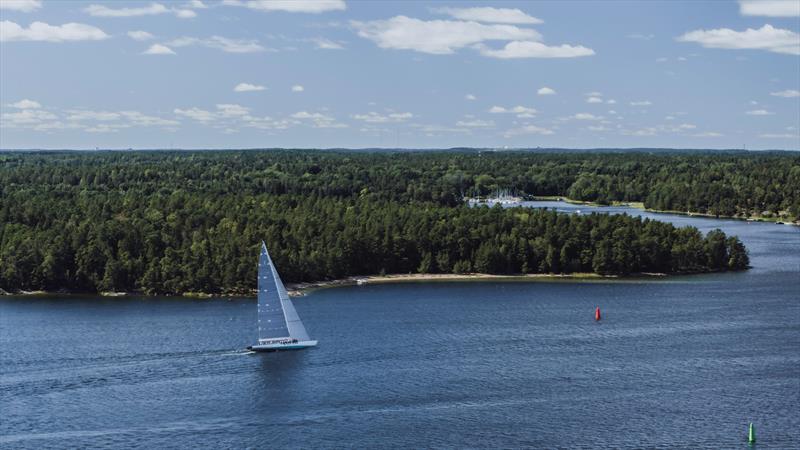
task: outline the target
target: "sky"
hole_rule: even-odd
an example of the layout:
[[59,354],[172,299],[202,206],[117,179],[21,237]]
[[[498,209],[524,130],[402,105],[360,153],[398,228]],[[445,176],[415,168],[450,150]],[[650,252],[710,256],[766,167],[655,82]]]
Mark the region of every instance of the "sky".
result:
[[371,147],[439,148],[462,146],[499,148],[538,147],[590,148],[612,147],[800,149],[800,1],[489,1],[479,2],[311,0],[194,0],[133,2],[0,0],[0,149],[239,148],[290,147],[294,148]]

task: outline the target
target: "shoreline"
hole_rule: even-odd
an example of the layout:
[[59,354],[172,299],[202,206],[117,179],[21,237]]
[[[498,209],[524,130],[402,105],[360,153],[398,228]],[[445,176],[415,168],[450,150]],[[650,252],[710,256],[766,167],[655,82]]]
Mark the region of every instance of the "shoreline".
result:
[[[506,275],[477,273],[457,274],[397,274],[352,276],[334,280],[294,283],[287,283],[286,287],[290,297],[299,297],[316,290],[346,286],[354,286],[376,284],[383,284],[429,282],[469,281],[480,282],[488,281],[511,282],[528,282],[561,280],[566,281],[656,279],[688,274],[644,273],[638,273],[626,275],[605,275],[583,272],[567,274],[520,274]],[[202,292],[186,292],[179,295],[148,295],[141,292],[83,292],[62,290],[50,291],[38,290],[32,291],[22,290],[15,292],[4,291],[0,292],[0,297],[5,296],[33,297],[40,296],[70,295],[87,295],[112,298],[136,296],[151,297],[178,297],[202,299],[223,298],[247,298],[256,296],[256,289],[251,292],[236,292],[220,294],[214,294]]]
[[566,203],[596,207],[623,206],[641,210],[646,212],[687,216],[691,217],[693,216],[716,219],[737,220],[755,222],[763,222],[796,226],[800,226],[800,221],[793,222],[790,218],[769,218],[758,216],[736,216],[716,215],[708,213],[695,212],[691,211],[659,210],[644,207],[644,202],[636,202],[614,201],[609,205],[605,205],[589,201],[576,200],[561,196],[532,196],[533,201],[562,201]]
[[[315,290],[344,286],[379,284],[410,283],[419,282],[477,281],[530,281],[560,279],[582,280],[593,279],[635,278],[633,277],[622,277],[614,275],[603,275],[591,273],[556,274],[525,274],[505,275],[476,273],[460,274],[417,274],[397,274],[354,276],[334,280],[305,283],[288,284],[287,288],[292,296],[300,296]],[[664,274],[652,275],[655,276],[667,276]]]
[[674,274],[658,273],[637,273],[625,275],[607,275],[579,272],[567,274],[513,274],[509,275],[476,273],[456,274],[396,274],[357,276],[334,280],[311,283],[299,283],[292,286],[294,290],[289,293],[295,292],[298,296],[314,290],[343,286],[381,284],[418,283],[462,281],[483,282],[526,282],[549,281],[584,281],[650,279],[654,279],[685,275],[681,273]]

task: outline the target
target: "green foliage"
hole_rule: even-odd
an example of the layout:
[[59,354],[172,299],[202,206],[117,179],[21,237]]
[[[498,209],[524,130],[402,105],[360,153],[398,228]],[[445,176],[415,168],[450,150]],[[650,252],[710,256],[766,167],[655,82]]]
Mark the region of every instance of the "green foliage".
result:
[[[595,272],[614,275],[637,272],[689,272],[743,269],[748,265],[747,252],[739,240],[716,230],[705,237],[695,229],[624,216],[595,215],[571,216],[548,211],[464,206],[462,197],[506,188],[528,193],[590,197],[593,201],[636,200],[649,195],[665,168],[672,165],[675,179],[705,179],[705,170],[747,181],[764,166],[774,170],[761,192],[776,213],[797,200],[796,186],[786,187],[778,181],[796,161],[786,156],[656,156],[645,154],[557,154],[449,152],[393,153],[297,151],[232,151],[228,152],[74,152],[10,153],[0,154],[0,287],[7,289],[140,290],[147,293],[228,292],[249,290],[254,286],[258,245],[265,239],[285,281],[323,280],[357,274],[398,273],[552,273]],[[715,207],[746,200],[763,209],[759,195],[740,198],[735,188],[733,194],[722,189]],[[699,168],[725,162],[725,170]]]
[[738,237],[733,236],[726,239],[726,245],[727,267],[731,270],[738,270],[749,266],[749,258],[745,247]]

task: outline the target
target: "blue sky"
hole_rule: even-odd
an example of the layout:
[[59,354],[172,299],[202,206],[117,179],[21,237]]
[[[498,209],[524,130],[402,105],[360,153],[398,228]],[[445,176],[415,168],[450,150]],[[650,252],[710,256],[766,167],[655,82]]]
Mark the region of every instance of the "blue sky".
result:
[[800,1],[540,2],[251,1],[242,0],[133,2],[0,0],[0,148],[241,148],[264,147],[561,147],[800,148]]

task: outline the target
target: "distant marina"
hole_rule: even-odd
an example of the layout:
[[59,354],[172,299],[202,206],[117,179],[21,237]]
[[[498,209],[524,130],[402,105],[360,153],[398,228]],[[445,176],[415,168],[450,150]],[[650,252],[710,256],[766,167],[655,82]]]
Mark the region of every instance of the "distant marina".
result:
[[518,205],[526,199],[521,196],[517,195],[511,190],[498,190],[487,196],[483,197],[466,197],[465,200],[470,206],[483,205],[492,206],[496,204],[503,205]]

